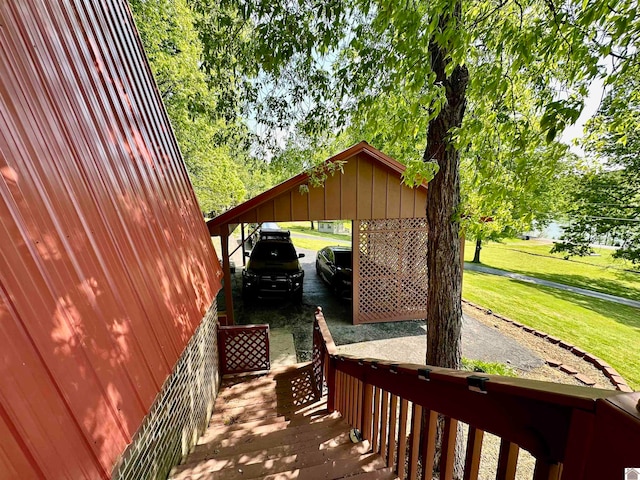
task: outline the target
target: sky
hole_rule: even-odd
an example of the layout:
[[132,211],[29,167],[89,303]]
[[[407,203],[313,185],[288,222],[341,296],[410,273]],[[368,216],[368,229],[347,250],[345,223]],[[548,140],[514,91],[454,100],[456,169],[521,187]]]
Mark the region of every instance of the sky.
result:
[[575,124],[565,129],[560,139],[571,147],[572,152],[580,156],[584,156],[584,151],[578,146],[574,144],[576,139],[582,138],[585,123],[597,112],[603,97],[604,85],[602,79],[596,79],[591,85],[588,97],[585,102],[585,106],[580,116]]

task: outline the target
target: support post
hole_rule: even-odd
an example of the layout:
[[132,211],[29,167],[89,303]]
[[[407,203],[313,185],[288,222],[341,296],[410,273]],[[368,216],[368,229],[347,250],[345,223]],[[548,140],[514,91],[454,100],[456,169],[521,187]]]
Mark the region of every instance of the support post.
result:
[[242,248],[241,246],[242,252],[242,261],[243,267],[246,266],[245,245],[245,234],[244,223],[241,223],[241,242]]
[[359,243],[359,232],[355,229],[359,229],[360,223],[358,220],[352,220],[352,288],[352,322],[354,325],[360,323],[359,308],[360,310],[359,299],[360,268]]
[[227,232],[224,232],[221,236],[222,258],[223,262],[224,284],[225,301],[227,317],[227,325],[234,325],[235,323],[234,318],[232,294],[229,247],[229,236]]

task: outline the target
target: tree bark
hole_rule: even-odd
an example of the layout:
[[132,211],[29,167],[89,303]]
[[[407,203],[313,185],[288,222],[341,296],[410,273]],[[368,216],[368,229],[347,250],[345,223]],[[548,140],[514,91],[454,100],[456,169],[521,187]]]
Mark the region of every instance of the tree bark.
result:
[[428,186],[426,215],[429,235],[427,256],[428,278],[427,321],[427,347],[426,362],[430,365],[452,368],[459,368],[461,360],[461,327],[462,319],[461,296],[461,275],[459,235],[459,214],[458,209],[460,201],[459,154],[450,137],[451,129],[461,125],[466,105],[466,89],[468,81],[468,69],[464,66],[457,66],[448,78],[445,73],[447,52],[433,41],[430,47],[432,69],[436,75],[436,83],[445,87],[447,101],[437,117],[429,123],[424,160],[438,162],[439,171]]
[[482,247],[482,239],[478,238],[476,241],[474,256],[472,262],[473,263],[481,263],[480,260],[480,254]]
[[[428,282],[427,313],[427,343],[426,364],[451,368],[459,368],[461,364],[461,341],[462,309],[461,305],[462,269],[460,260],[459,225],[460,184],[459,173],[459,153],[451,139],[451,129],[461,126],[466,106],[466,89],[468,82],[468,70],[464,65],[456,67],[448,78],[444,70],[448,62],[446,49],[432,40],[430,45],[431,67],[436,76],[436,84],[444,86],[447,101],[437,116],[429,123],[424,161],[438,162],[439,170],[428,186],[426,214],[429,239],[427,254]],[[459,429],[455,454],[454,479],[461,479],[463,474],[463,449]],[[440,415],[436,440],[435,471],[439,470],[444,420]],[[459,0],[452,14],[458,17],[455,21],[459,21],[461,6]],[[441,26],[446,27],[451,18],[445,15],[440,20]]]

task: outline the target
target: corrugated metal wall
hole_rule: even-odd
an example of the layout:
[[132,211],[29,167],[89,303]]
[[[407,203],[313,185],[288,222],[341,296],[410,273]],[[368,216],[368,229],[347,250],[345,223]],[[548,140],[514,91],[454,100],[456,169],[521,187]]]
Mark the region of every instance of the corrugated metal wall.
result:
[[220,286],[220,269],[185,170],[124,0],[96,1],[1,0],[0,9],[0,340],[0,478],[108,478],[115,460],[130,441]]

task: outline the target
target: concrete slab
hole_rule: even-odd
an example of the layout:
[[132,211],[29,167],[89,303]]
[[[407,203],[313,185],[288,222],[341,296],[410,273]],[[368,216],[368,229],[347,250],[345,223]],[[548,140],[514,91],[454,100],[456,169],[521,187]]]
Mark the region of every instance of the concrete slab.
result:
[[297,364],[297,359],[293,336],[290,330],[285,328],[276,328],[274,329],[270,329],[270,337],[269,341],[270,349],[270,356],[271,368]]

